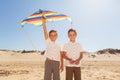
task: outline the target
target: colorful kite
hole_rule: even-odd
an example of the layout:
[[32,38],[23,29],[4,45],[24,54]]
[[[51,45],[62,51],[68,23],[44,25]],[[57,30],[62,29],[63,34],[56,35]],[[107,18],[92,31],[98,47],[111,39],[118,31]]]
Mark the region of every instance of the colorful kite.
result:
[[42,25],[42,17],[44,16],[46,20],[46,22],[52,22],[62,20],[66,20],[64,19],[71,21],[71,18],[69,16],[62,14],[61,14],[57,12],[50,11],[46,10],[41,10],[40,8],[40,10],[36,12],[29,16],[21,22],[22,27],[23,26],[28,23],[31,24],[38,25],[36,26]]

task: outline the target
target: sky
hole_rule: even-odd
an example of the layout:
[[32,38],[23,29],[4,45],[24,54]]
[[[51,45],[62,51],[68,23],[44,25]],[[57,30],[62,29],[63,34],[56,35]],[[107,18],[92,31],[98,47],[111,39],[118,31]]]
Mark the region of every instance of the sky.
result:
[[[83,47],[85,51],[93,52],[107,48],[109,48],[120,49],[120,0],[0,0],[0,49],[20,50],[45,50],[46,46],[44,38],[43,30],[42,26],[35,26],[30,24],[26,24],[23,28],[21,27],[20,22],[28,16],[37,11],[40,9],[53,11],[61,13],[67,15],[71,17],[73,23],[72,28],[76,29],[78,35],[77,36],[76,42],[80,42]],[[62,46],[69,41],[67,34],[67,31],[71,28],[70,21],[66,20],[62,20],[64,21],[51,22],[47,23],[47,28],[49,32],[52,28],[53,29],[57,30],[58,34],[58,38],[57,40]]]

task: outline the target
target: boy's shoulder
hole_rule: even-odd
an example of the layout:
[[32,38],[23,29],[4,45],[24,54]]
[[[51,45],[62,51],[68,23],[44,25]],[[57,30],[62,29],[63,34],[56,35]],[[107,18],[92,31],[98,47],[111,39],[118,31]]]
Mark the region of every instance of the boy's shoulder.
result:
[[[68,42],[66,43],[64,44],[66,45],[71,44],[73,42]],[[79,44],[80,46],[80,43],[78,42],[73,43],[75,44]]]
[[78,42],[76,42],[72,44],[71,42],[68,42],[64,44],[64,47],[68,47],[73,46],[82,47],[82,45]]
[[81,45],[79,42],[76,42],[76,44]]

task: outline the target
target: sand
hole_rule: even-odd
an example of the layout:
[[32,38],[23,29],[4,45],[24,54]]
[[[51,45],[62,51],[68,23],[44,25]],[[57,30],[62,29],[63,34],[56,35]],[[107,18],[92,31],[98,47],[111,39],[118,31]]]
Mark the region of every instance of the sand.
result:
[[[7,51],[0,51],[0,80],[44,80],[44,65],[45,57],[39,53],[25,53],[23,54],[19,52]],[[120,54],[89,54],[85,54],[83,59],[82,62],[82,68],[81,66],[82,74],[82,80],[120,80]],[[65,69],[61,74],[61,80],[65,80]]]

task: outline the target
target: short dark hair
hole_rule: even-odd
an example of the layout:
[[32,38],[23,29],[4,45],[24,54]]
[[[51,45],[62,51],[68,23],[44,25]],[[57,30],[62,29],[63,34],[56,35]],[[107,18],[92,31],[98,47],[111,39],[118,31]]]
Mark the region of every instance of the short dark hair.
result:
[[76,30],[71,28],[71,29],[68,30],[68,35],[70,32],[74,32],[77,36],[77,34]]
[[55,30],[50,30],[49,33],[49,37],[52,32],[58,33],[57,32],[56,30]]

